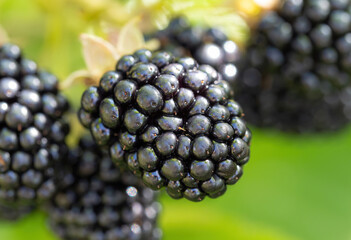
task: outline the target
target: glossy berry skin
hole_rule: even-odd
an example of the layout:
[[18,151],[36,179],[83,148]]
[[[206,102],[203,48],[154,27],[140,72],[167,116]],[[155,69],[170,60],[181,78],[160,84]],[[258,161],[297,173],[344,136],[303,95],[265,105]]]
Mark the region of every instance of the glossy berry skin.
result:
[[196,26],[191,26],[185,17],[176,17],[170,21],[169,25],[164,29],[147,37],[156,38],[161,41],[161,50],[172,52],[176,57],[184,57],[189,56],[194,58],[199,64],[211,66],[217,70],[223,80],[230,82],[235,82],[238,74],[237,67],[240,61],[242,55],[236,43],[228,39],[228,38],[219,28],[208,28]]
[[342,127],[351,119],[350,89],[350,42],[351,30],[349,9],[351,5],[351,1],[325,0],[320,1],[310,0],[297,1],[291,0],[286,0],[277,11],[268,13],[261,21],[254,33],[247,49],[247,55],[245,63],[237,82],[236,95],[239,103],[245,106],[245,116],[248,121],[259,126],[274,127],[288,131],[301,132],[310,132],[336,130]]
[[106,152],[102,152],[90,137],[85,136],[81,138],[77,147],[70,150],[69,157],[57,168],[57,175],[61,180],[57,192],[50,203],[48,208],[50,225],[56,234],[63,239],[142,239],[155,240],[160,239],[162,234],[157,225],[157,219],[160,209],[160,205],[156,200],[157,194],[144,186],[140,180],[129,172],[123,171],[115,166]]
[[65,156],[66,151],[65,138],[69,130],[68,125],[64,119],[64,115],[68,108],[68,103],[58,90],[58,79],[52,74],[39,70],[34,61],[24,58],[19,46],[8,43],[0,46],[0,62],[1,67],[0,82],[0,207],[0,215],[7,215],[1,209],[8,209],[9,215],[17,215],[22,212],[27,213],[38,204],[46,201],[52,197],[56,190],[56,182],[54,176],[55,165]]
[[[112,161],[121,167],[126,167],[143,181],[145,185],[154,190],[165,188],[170,196],[177,199],[184,197],[192,201],[201,201],[207,196],[214,198],[224,194],[228,185],[233,184],[241,177],[243,165],[249,160],[251,133],[242,119],[243,114],[240,105],[232,99],[232,93],[228,83],[220,78],[216,70],[208,65],[200,65],[193,59],[189,57],[177,59],[168,52],[158,52],[152,53],[145,50],[140,50],[135,54],[122,57],[117,64],[116,74],[107,73],[124,77],[114,83],[114,89],[108,93],[101,87],[90,87],[83,94],[79,116],[89,115],[89,121],[81,117],[81,123],[89,129],[95,141],[100,147],[109,149]],[[149,57],[140,62],[137,56],[141,52]],[[132,58],[136,61],[126,69],[119,67],[128,65]],[[105,81],[105,74],[100,81]],[[228,160],[228,164],[221,163]],[[85,104],[93,102],[97,104]],[[218,168],[222,164],[222,169]]]

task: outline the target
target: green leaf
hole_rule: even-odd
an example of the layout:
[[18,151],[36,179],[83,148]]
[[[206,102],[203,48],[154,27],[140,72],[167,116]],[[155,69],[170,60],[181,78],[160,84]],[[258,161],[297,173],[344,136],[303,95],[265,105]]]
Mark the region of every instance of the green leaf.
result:
[[106,71],[113,70],[117,59],[118,59],[118,55],[115,49],[112,44],[100,37],[90,34],[81,34],[81,40],[83,47],[83,55],[88,69],[93,79],[97,79],[105,73]]
[[204,204],[182,204],[182,202],[178,201],[171,202],[167,201],[162,218],[162,223],[164,235],[166,240],[176,240],[180,239],[184,240],[207,239],[215,239],[228,240],[232,239],[249,240],[290,240],[297,239],[278,232],[279,230],[255,223],[256,222],[249,222],[235,215],[226,213],[225,211],[218,211],[213,208],[209,208]]
[[4,43],[8,42],[8,36],[4,28],[0,25],[0,45],[4,44]]

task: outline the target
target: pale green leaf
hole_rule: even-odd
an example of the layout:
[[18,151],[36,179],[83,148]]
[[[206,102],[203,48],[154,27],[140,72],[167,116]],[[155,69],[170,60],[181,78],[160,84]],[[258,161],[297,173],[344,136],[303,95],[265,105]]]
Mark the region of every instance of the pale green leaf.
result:
[[103,21],[100,24],[102,32],[103,32],[106,37],[108,42],[110,42],[116,49],[116,47],[118,43],[120,33],[120,29],[115,26],[116,25],[109,23],[111,22]]
[[0,25],[0,45],[4,44],[4,43],[8,42],[9,39],[7,34],[4,28]]
[[60,88],[62,89],[66,89],[70,88],[73,84],[80,82],[83,83],[87,82],[87,79],[91,79],[92,77],[89,71],[84,69],[83,70],[79,70],[72,73],[62,82],[60,84]]
[[130,54],[139,49],[144,47],[145,44],[143,35],[139,28],[138,27],[139,18],[135,18],[130,21],[121,29],[117,45],[117,52],[121,55]]
[[112,44],[105,40],[99,37],[89,34],[82,34],[80,38],[83,46],[83,56],[88,70],[93,78],[97,78],[101,76],[106,71],[114,69],[115,64],[117,59],[118,59],[118,55],[115,50]]

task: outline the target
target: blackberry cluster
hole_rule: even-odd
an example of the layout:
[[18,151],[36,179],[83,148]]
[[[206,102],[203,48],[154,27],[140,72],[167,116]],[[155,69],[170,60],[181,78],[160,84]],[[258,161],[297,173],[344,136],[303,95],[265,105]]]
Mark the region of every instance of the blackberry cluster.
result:
[[249,159],[251,133],[242,119],[243,114],[240,105],[230,98],[232,94],[228,82],[222,80],[214,68],[208,65],[199,66],[195,60],[189,57],[176,59],[169,52],[160,52],[152,53],[147,50],[138,50],[132,55],[123,56],[118,62],[115,71],[109,71],[102,76],[99,87],[93,86],[86,90],[82,96],[79,114],[80,120],[85,127],[89,128],[96,142],[101,146],[109,146],[111,159],[118,165],[127,165],[132,172],[140,177],[147,186],[155,190],[166,186],[169,195],[176,199],[184,197],[193,201],[202,201],[206,195],[214,198],[223,194],[226,190],[226,186],[237,182],[242,174],[242,167]]
[[18,220],[23,217],[27,215],[33,211],[34,207],[30,206],[16,206],[10,205],[0,204],[0,221],[14,221]]
[[312,131],[335,130],[346,124],[351,118],[351,95],[350,86],[351,52],[351,17],[350,13],[351,1],[347,0],[286,0],[278,10],[270,13],[263,18],[254,34],[247,50],[247,57],[244,70],[238,80],[238,101],[246,107],[245,112],[247,121],[260,126],[272,126],[291,131]]
[[177,57],[183,57],[188,56],[192,57],[200,64],[208,64],[215,68],[221,75],[223,79],[229,82],[235,82],[238,73],[237,68],[241,58],[241,53],[236,43],[228,39],[228,38],[224,32],[217,28],[208,28],[200,26],[191,26],[185,17],[176,17],[170,21],[168,27],[150,36],[160,40],[162,50],[169,51]]
[[0,205],[30,206],[49,199],[55,193],[54,170],[54,163],[59,161],[66,151],[66,146],[63,142],[68,131],[68,127],[62,117],[68,106],[66,99],[59,93],[57,85],[58,81],[56,77],[49,73],[38,70],[36,63],[23,57],[19,47],[12,44],[5,44],[0,47]]
[[49,207],[50,213],[50,224],[53,230],[64,240],[110,240],[119,239],[124,240],[128,239],[139,240],[153,240],[160,239],[161,234],[160,230],[156,227],[156,222],[160,207],[159,203],[155,201],[156,193],[142,185],[139,179],[138,179],[129,172],[121,172],[113,163],[106,152],[102,152],[92,139],[86,137],[81,139],[78,147],[71,150],[68,159],[64,164],[60,166],[61,182],[58,190]]

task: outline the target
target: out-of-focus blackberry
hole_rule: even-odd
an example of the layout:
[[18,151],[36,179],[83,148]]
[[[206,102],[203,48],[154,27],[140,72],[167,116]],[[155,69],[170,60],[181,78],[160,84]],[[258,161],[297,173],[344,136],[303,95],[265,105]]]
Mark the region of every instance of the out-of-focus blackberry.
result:
[[238,80],[239,88],[237,92],[238,101],[245,106],[246,119],[250,122],[260,126],[273,126],[292,131],[311,131],[334,130],[340,128],[351,119],[351,104],[348,100],[351,96],[347,88],[350,84],[351,54],[351,16],[349,10],[351,6],[351,1],[347,0],[286,0],[279,9],[266,15],[261,21],[253,35],[247,50],[247,60]]
[[12,44],[5,44],[0,47],[0,204],[9,204],[17,206],[31,206],[39,202],[47,200],[52,197],[55,191],[54,175],[54,162],[59,161],[66,151],[65,137],[69,129],[62,117],[68,107],[67,100],[58,92],[58,79],[50,73],[38,70],[36,63],[23,57],[19,47]]
[[211,28],[200,26],[191,26],[185,17],[177,17],[172,19],[167,28],[166,28],[147,37],[153,37],[159,39],[161,43],[161,49],[172,53],[177,57],[184,57],[188,56],[192,57],[200,64],[205,64],[210,65],[216,69],[218,73],[220,73],[223,79],[229,82],[235,82],[238,73],[237,68],[241,58],[241,53],[236,43],[228,39],[228,38],[224,32],[217,28]]
[[242,167],[249,159],[251,133],[242,119],[243,113],[238,103],[231,99],[231,92],[228,82],[220,79],[216,71],[210,65],[203,65],[199,66],[195,60],[189,57],[176,59],[169,52],[157,52],[152,54],[145,49],[141,58],[139,50],[136,54],[121,57],[116,66],[116,70],[105,73],[102,77],[98,87],[94,86],[87,89],[82,96],[79,116],[83,125],[89,128],[96,142],[102,146],[109,146],[112,160],[119,165],[127,165],[132,172],[141,177],[146,185],[153,189],[159,189],[165,186],[169,195],[174,198],[186,198],[193,201],[202,201],[206,195],[214,198],[223,194],[226,190],[227,185],[236,183],[242,174]]
[[100,240],[118,239],[151,240],[161,239],[161,231],[157,228],[156,223],[160,208],[160,204],[156,201],[157,194],[150,189],[145,187],[140,180],[129,172],[123,172],[115,166],[109,157],[107,152],[101,152],[91,138],[84,137],[77,148],[71,150],[68,159],[59,168],[59,175],[61,179],[61,184],[49,208],[50,225],[55,232],[64,240]]
[[0,222],[3,221],[14,221],[18,220],[23,217],[31,213],[34,208],[35,207],[29,206],[22,206],[10,205],[0,204]]

